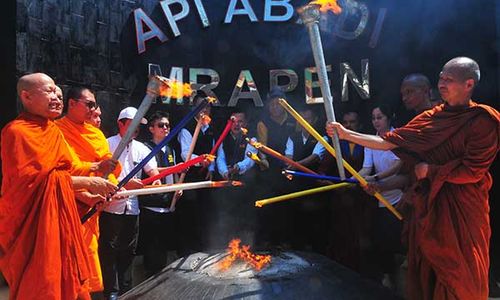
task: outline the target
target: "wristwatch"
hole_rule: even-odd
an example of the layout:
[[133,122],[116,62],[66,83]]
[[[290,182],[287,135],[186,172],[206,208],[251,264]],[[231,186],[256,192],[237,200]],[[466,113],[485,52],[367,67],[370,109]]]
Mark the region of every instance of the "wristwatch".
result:
[[373,176],[376,182],[377,180],[378,182],[379,178],[377,174],[376,174]]

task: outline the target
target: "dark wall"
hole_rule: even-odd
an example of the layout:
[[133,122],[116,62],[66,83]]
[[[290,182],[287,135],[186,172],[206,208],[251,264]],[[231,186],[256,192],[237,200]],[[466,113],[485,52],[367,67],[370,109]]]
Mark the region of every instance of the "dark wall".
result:
[[[3,68],[11,79],[7,88],[11,93],[8,98],[12,100],[12,78],[28,72],[43,71],[52,76],[63,87],[74,84],[90,85],[96,90],[98,100],[103,107],[104,131],[110,134],[115,128],[115,118],[120,108],[130,103],[137,105],[145,94],[147,62],[160,63],[165,75],[169,74],[171,66],[214,68],[221,75],[221,84],[216,91],[223,103],[227,101],[241,69],[251,69],[263,100],[268,89],[269,68],[292,68],[300,75],[295,101],[303,101],[303,67],[313,65],[308,38],[303,26],[294,23],[297,18],[285,23],[263,23],[263,1],[249,0],[260,22],[251,24],[245,16],[235,16],[231,25],[222,23],[229,1],[204,2],[211,24],[209,28],[202,28],[194,7],[188,17],[178,22],[182,35],[174,39],[156,1],[146,0],[31,0],[17,2],[17,12],[6,8],[7,28],[12,28],[15,14],[15,42],[7,37],[8,46],[16,45],[15,70],[14,74],[12,51],[6,62],[10,67]],[[405,1],[378,0],[365,2],[371,13],[366,31],[354,40],[342,39],[332,34],[332,27],[322,26],[322,33],[327,63],[333,64],[332,87],[337,107],[351,106],[364,111],[374,101],[386,101],[401,111],[399,85],[403,76],[411,72],[424,72],[435,85],[438,73],[443,63],[456,55],[466,55],[478,60],[482,71],[482,81],[474,97],[498,108],[499,90],[499,46],[497,29],[498,25],[498,2],[493,0],[478,1],[460,0],[433,1],[429,0]],[[360,61],[363,57],[370,59],[371,100],[361,100],[351,87],[349,103],[339,103],[340,79],[339,62],[349,62],[359,76]],[[134,8],[142,8],[172,39],[165,43],[147,42],[147,52],[141,55],[135,54],[130,16]],[[368,46],[379,8],[388,8],[377,47]],[[178,111],[179,108],[159,104],[155,108]],[[291,1],[295,7],[307,1]],[[12,118],[13,114],[10,109],[4,120]],[[333,26],[337,17],[330,17]],[[183,78],[189,77],[186,70]]]
[[112,0],[31,0],[27,1],[17,1],[16,36],[17,53],[16,58],[16,76],[37,71],[45,72],[55,79],[56,83],[64,88],[70,85],[86,85],[92,87],[96,92],[97,98],[104,112],[104,116],[108,119],[103,123],[104,131],[111,132],[115,126],[115,122],[109,121],[117,116],[119,109],[129,102],[129,94],[135,85],[134,81],[124,79],[122,75],[122,63],[120,51],[120,37],[122,25],[133,8],[140,6],[145,6],[156,1]]

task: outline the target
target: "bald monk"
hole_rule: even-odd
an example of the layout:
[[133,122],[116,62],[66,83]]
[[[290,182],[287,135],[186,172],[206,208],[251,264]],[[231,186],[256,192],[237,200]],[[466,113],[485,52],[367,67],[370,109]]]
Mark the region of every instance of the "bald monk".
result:
[[[97,176],[102,177],[106,174],[110,174],[107,179],[114,184],[118,184],[116,177],[120,174],[121,168],[117,161],[111,159],[112,155],[110,151],[106,138],[100,129],[86,122],[93,114],[97,106],[95,96],[88,88],[78,87],[72,87],[67,93],[66,97],[67,113],[64,117],[55,121],[70,146],[82,162],[89,165],[87,176]],[[98,241],[99,235],[98,214],[96,214],[83,224],[83,237],[88,250],[91,277],[90,280],[90,289],[91,293],[98,292],[104,290],[98,254]],[[76,194],[78,209],[81,217],[87,213],[93,206],[100,202],[104,202],[105,198],[99,195],[94,195],[85,190],[80,190]]]
[[46,74],[36,73],[23,76],[18,81],[17,90],[24,109],[18,117],[3,128],[1,134],[1,152],[3,179],[0,203],[0,269],[9,284],[10,292],[10,299],[89,299],[88,287],[89,269],[86,258],[86,250],[82,238],[80,221],[76,207],[73,189],[86,189],[94,194],[106,195],[116,190],[116,186],[103,178],[70,176],[73,166],[73,156],[60,131],[52,120],[62,113],[63,103],[57,98],[55,82]]
[[400,89],[403,104],[404,104],[407,110],[411,110],[417,114],[423,113],[422,112],[433,107],[430,97],[431,95],[431,85],[429,79],[425,75],[418,73],[414,73],[406,76],[403,80]]
[[338,123],[327,123],[327,129],[329,136],[337,129],[340,138],[360,144],[366,147],[393,151],[404,160],[415,163],[414,171],[417,181],[409,190],[404,201],[412,206],[408,235],[408,299],[487,299],[488,293],[489,239],[490,235],[488,192],[493,182],[488,170],[495,158],[500,146],[500,115],[496,110],[486,105],[478,104],[471,100],[472,93],[480,78],[479,66],[473,59],[458,56],[445,64],[440,75],[438,88],[445,103],[419,115],[405,126],[397,129],[380,137],[361,134],[347,130]]

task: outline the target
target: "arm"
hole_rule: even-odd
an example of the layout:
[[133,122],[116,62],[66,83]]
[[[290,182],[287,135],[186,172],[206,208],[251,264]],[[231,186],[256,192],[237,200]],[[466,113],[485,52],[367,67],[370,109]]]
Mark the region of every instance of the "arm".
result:
[[[210,177],[209,180],[212,180],[212,177],[215,170],[215,164],[216,164],[215,160],[209,163],[208,168],[207,180],[209,176]],[[212,141],[212,149],[215,145],[216,141],[214,138]],[[208,127],[209,126],[205,127],[208,128]],[[203,131],[203,128],[202,129]],[[219,147],[220,149],[220,146]],[[217,155],[217,152],[216,153]]]
[[89,192],[85,190],[80,190],[82,191],[76,191],[75,193],[75,197],[78,201],[83,203],[87,205],[88,206],[92,207],[98,203],[103,202],[107,199],[104,196],[100,195],[96,195]]
[[228,177],[228,171],[227,164],[223,147],[223,143],[222,143],[217,151],[217,156],[216,161],[217,169],[219,173],[223,178],[227,179]]
[[372,172],[372,167],[363,167],[358,173],[363,177],[365,178],[369,176]]
[[310,166],[315,163],[319,162],[320,160],[319,156],[316,154],[312,154],[297,162],[300,163],[302,165],[306,166]]
[[398,173],[402,165],[402,161],[401,161],[398,159],[387,169],[383,171],[376,174],[379,180],[387,178]]
[[[373,153],[372,149],[364,147],[364,158],[362,168],[358,173],[363,177],[368,180],[367,178],[372,176],[370,176],[373,170],[373,164],[374,166],[373,157]],[[370,182],[374,179],[370,178]]]
[[104,174],[109,174],[113,172],[117,166],[118,165],[118,161],[113,159],[105,159],[98,162],[92,162],[90,168],[90,172],[98,172]]
[[384,181],[369,182],[367,186],[363,186],[363,188],[368,194],[372,195],[376,192],[381,192],[385,191],[398,189],[402,190],[406,189],[409,182],[409,176],[405,174],[398,174],[388,177]]
[[[181,157],[183,161],[186,161],[187,156],[192,139],[192,135],[191,134],[188,130],[184,128],[180,132],[178,136],[178,140],[180,144],[181,148]],[[197,155],[192,153],[191,158],[192,159],[193,159],[197,157]]]
[[323,145],[320,144],[322,143],[317,142],[313,150],[312,154],[303,159],[297,162],[305,166],[310,166],[312,165],[320,162],[324,155],[325,149]]
[[286,143],[285,151],[284,153],[288,158],[293,159],[294,149],[294,144],[290,137],[288,137]]
[[370,148],[380,150],[392,150],[398,146],[386,141],[379,136],[373,135],[364,134],[349,130],[343,127],[340,123],[334,122],[328,122],[326,128],[328,136],[332,137],[337,130],[339,138]]
[[480,116],[471,125],[471,129],[466,138],[465,151],[464,155],[461,159],[451,161],[443,165],[429,165],[425,163],[418,164],[415,169],[416,174],[418,179],[430,176],[443,176],[445,181],[454,184],[463,184],[476,183],[482,179],[488,171],[488,169],[493,162],[498,152],[500,140],[498,126],[498,122],[494,121],[488,116]]
[[117,186],[113,184],[107,180],[100,177],[71,176],[74,190],[85,189],[89,191],[90,193],[105,196],[117,190]]
[[[253,167],[255,164],[255,163],[252,159],[245,155],[244,159],[241,161],[235,164],[235,168],[236,166],[238,170],[238,174],[243,174]],[[249,152],[253,153],[257,153],[257,150],[249,144],[247,144],[245,149],[245,153]]]
[[268,137],[268,132],[267,128],[263,122],[261,120],[257,125],[257,138],[259,142],[265,145],[267,145]]
[[[324,158],[326,151],[325,147],[319,142],[317,142],[313,150],[313,154],[316,154],[319,158],[321,161]],[[325,136],[322,138],[325,140],[327,140],[327,137]]]
[[146,172],[146,174],[150,177],[154,176],[159,174],[159,173],[158,169],[154,168],[156,169],[152,169]]
[[398,189],[404,190],[407,186],[409,182],[409,176],[405,174],[396,174],[389,177],[385,178],[385,180],[377,183],[379,191],[384,191]]
[[[149,177],[151,177],[159,174],[157,160],[155,156],[154,156],[144,165],[143,170]],[[137,151],[140,151],[140,160],[142,160],[146,157],[148,156],[150,151],[148,147],[143,144],[139,142],[138,141],[136,145],[135,143],[135,147],[137,147]],[[158,185],[162,184],[160,179],[153,181],[152,185]]]

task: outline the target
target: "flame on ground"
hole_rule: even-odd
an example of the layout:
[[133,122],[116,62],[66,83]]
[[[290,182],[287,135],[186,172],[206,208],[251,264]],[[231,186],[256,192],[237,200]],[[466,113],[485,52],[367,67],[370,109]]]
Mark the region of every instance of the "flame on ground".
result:
[[223,271],[229,269],[233,263],[238,259],[240,259],[250,265],[258,271],[259,271],[271,262],[271,255],[258,255],[250,252],[250,246],[246,245],[240,247],[241,239],[234,239],[230,241],[227,250],[228,256],[223,259],[218,265],[220,270]]
[[311,1],[310,4],[315,4],[320,5],[320,10],[323,14],[324,13],[328,11],[332,11],[335,14],[340,14],[342,11],[342,9],[338,4],[336,0],[314,0],[316,1]]

